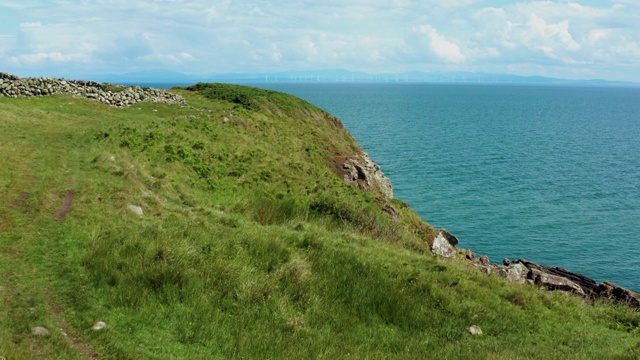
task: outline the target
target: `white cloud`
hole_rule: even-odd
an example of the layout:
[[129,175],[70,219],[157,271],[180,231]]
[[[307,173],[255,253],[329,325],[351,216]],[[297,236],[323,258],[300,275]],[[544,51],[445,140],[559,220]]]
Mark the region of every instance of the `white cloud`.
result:
[[9,62],[13,64],[13,65],[30,67],[36,66],[40,66],[48,64],[59,65],[65,63],[81,63],[88,62],[89,58],[84,54],[63,54],[59,52],[51,52],[49,53],[42,53],[24,54],[9,57]]
[[88,1],[0,0],[0,7],[8,10],[0,13],[0,32],[10,37],[0,37],[0,68],[6,65],[45,66],[52,64],[74,63],[88,71],[108,73],[150,67],[194,73],[288,70],[339,68],[377,72],[432,69],[473,70],[500,72],[510,69],[581,76],[601,77],[602,69],[609,68],[607,75],[625,79],[633,76],[640,81],[640,54],[637,37],[640,32],[640,2],[633,0],[619,0],[598,3],[592,0],[554,1],[454,0],[450,1],[378,0],[275,1],[141,0],[96,0]]
[[42,27],[42,24],[39,22],[25,22],[27,23],[22,23],[20,24],[20,28],[37,28]]
[[464,61],[464,58],[458,45],[453,42],[448,40],[430,25],[422,25],[412,29],[413,31],[426,36],[428,40],[429,50],[435,54],[440,59],[446,62],[457,63]]
[[588,40],[588,44],[592,46],[597,45],[597,43],[604,40],[613,33],[613,29],[594,29],[589,32]]

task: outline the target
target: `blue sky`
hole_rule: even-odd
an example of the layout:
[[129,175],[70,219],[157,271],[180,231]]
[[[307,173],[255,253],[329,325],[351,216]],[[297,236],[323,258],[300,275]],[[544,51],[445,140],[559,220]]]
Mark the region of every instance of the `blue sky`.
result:
[[640,81],[640,0],[513,1],[495,0],[369,0],[275,1],[133,0],[0,0],[0,70],[24,76],[59,76],[72,77],[162,69],[191,74],[254,73],[300,70],[342,69],[375,73],[419,71],[464,71],[548,76],[575,79],[599,79]]

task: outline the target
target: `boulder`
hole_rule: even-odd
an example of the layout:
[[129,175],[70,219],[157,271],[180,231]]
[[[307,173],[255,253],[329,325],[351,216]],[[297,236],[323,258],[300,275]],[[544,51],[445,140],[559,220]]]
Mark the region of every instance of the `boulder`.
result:
[[143,209],[139,206],[133,205],[129,204],[131,205],[128,205],[128,209],[135,214],[139,216],[141,216],[145,213],[143,213]]
[[507,266],[500,267],[498,274],[502,277],[509,281],[517,283],[523,283],[527,281],[527,276],[530,271],[524,264],[520,263],[514,263]]
[[393,188],[390,181],[382,172],[378,164],[373,161],[369,155],[363,151],[361,155],[357,155],[346,159],[342,166],[341,172],[343,178],[346,182],[355,184],[359,189],[366,190],[377,187],[386,199],[393,199]]
[[454,246],[458,244],[459,242],[458,238],[453,235],[445,229],[440,229],[440,231],[450,244]]
[[536,270],[540,272],[564,278],[581,287],[583,293],[588,296],[592,296],[595,295],[595,289],[597,285],[596,281],[579,273],[574,273],[562,268],[556,267],[549,267],[526,260],[522,259],[519,259],[514,262],[523,263],[529,270]]
[[481,329],[480,327],[476,325],[473,325],[468,328],[468,332],[472,335],[481,335],[483,334]]
[[41,326],[37,326],[32,328],[31,331],[33,335],[42,336],[47,335],[51,332],[46,328]]
[[456,255],[456,250],[449,242],[445,237],[441,231],[434,239],[431,248],[432,252],[444,257],[450,258],[454,258]]
[[531,275],[533,281],[535,285],[543,286],[550,290],[558,290],[570,292],[575,293],[579,295],[585,296],[586,295],[583,289],[579,285],[572,281],[564,277],[553,275],[543,272],[536,270],[532,270]]
[[478,263],[483,266],[490,266],[491,264],[488,256],[484,255],[477,259]]
[[466,249],[466,248],[460,250],[463,255],[465,256],[466,260],[471,261],[472,261],[476,258],[476,254],[472,251],[470,249]]

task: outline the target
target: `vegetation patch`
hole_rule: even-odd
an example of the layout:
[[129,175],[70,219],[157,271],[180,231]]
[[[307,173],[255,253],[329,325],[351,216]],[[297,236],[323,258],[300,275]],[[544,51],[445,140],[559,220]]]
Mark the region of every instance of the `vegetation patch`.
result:
[[[281,93],[229,85],[201,84],[173,91],[188,100],[188,107],[149,103],[118,109],[63,95],[34,98],[0,98],[0,155],[7,160],[0,175],[0,231],[0,356],[9,359],[56,358],[349,358],[637,358],[640,354],[638,335],[639,314],[625,307],[544,291],[482,274],[463,261],[439,258],[431,253],[428,242],[437,232],[399,199],[385,200],[376,187],[364,191],[345,182],[332,167],[332,159],[348,158],[362,150],[335,118],[306,102]],[[33,335],[35,326],[49,329],[48,336]],[[474,324],[484,333],[474,336],[467,331]],[[97,331],[92,328],[100,321],[107,325]],[[388,218],[390,204],[398,218]],[[130,205],[142,210],[142,214],[131,212]]]

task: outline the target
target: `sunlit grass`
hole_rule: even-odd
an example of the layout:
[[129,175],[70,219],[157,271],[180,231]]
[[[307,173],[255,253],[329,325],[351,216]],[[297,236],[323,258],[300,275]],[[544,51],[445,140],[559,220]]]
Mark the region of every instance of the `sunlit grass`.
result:
[[[380,194],[361,191],[345,183],[329,169],[328,158],[337,154],[350,155],[359,150],[353,139],[326,114],[307,103],[281,94],[233,87],[229,90],[239,101],[217,100],[179,89],[193,107],[141,104],[124,110],[66,96],[8,99],[0,97],[0,154],[5,161],[0,176],[0,280],[0,355],[8,358],[81,358],[88,349],[104,358],[486,358],[491,359],[542,358],[636,358],[640,355],[639,314],[628,309],[510,283],[482,274],[461,261],[441,259],[429,252],[425,241],[435,231],[399,200],[391,201],[401,217],[398,225],[384,215],[379,205]],[[53,220],[69,189],[76,193],[71,209],[61,221]],[[33,326],[46,326],[52,333],[41,338],[30,334]],[[484,335],[472,336],[466,330],[472,325],[481,326]],[[97,332],[91,329],[95,321],[105,321],[106,328]],[[129,204],[141,207],[142,217],[129,210]]]

